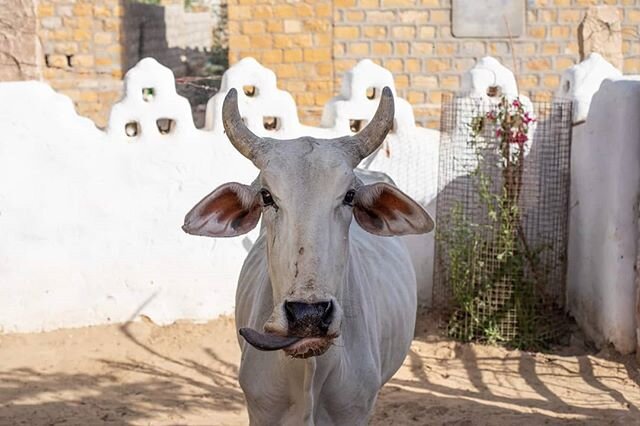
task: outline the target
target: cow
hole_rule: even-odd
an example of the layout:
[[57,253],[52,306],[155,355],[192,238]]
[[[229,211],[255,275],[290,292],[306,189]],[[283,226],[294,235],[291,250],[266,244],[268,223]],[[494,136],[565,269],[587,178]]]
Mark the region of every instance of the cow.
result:
[[251,425],[359,425],[367,423],[380,389],[402,365],[413,337],[416,313],[416,276],[402,235],[427,233],[433,229],[435,223],[423,208],[393,185],[383,182],[365,184],[354,171],[360,161],[378,148],[393,125],[394,103],[391,90],[384,87],[376,113],[369,124],[356,135],[324,140],[310,137],[284,140],[257,137],[244,125],[238,109],[236,90],[230,90],[223,104],[223,122],[226,133],[234,147],[259,168],[259,176],[250,186],[232,182],[221,185],[202,200],[186,215],[183,230],[190,234],[211,237],[232,237],[250,232],[262,218],[259,237],[248,254],[240,274],[236,298],[236,320],[242,354],[238,379],[245,395]]

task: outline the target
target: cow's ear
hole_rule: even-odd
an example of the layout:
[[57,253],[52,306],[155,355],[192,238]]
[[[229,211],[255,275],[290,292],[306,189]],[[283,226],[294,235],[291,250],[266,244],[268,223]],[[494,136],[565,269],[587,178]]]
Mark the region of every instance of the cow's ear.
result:
[[372,234],[388,236],[426,233],[434,229],[434,222],[427,212],[416,202],[392,185],[385,183],[376,183],[371,185],[365,185],[357,189],[354,200],[354,216],[361,227]]
[[231,237],[244,234],[252,230],[258,223],[261,212],[261,206],[258,192],[251,187],[237,183],[226,183],[216,189],[197,204],[186,216],[182,229],[189,234],[213,237]]

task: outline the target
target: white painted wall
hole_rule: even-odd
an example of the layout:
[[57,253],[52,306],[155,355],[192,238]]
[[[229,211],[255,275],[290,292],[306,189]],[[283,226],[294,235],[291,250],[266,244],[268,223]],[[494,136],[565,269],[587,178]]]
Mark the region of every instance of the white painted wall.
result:
[[[251,163],[235,151],[222,132],[216,108],[226,89],[210,103],[209,130],[196,130],[186,100],[176,94],[172,73],[152,59],[144,59],[126,75],[124,99],[114,105],[106,132],[97,129],[91,121],[76,115],[71,100],[39,82],[0,83],[0,285],[0,332],[24,332],[125,321],[144,314],[160,325],[180,319],[205,320],[233,311],[237,275],[257,230],[247,236],[229,239],[213,239],[189,236],[180,229],[184,216],[199,199],[226,181],[252,182],[258,172]],[[260,109],[248,101],[240,110],[253,117],[247,123],[256,133],[285,139],[308,134],[323,138],[344,134],[334,127],[314,128],[299,125],[293,99],[265,75],[271,72],[248,60],[248,67],[259,74],[251,80],[242,75],[227,75],[225,89],[256,83],[263,89]],[[421,159],[411,152],[412,143],[427,147],[427,164],[437,165],[438,132],[418,128],[406,135],[404,126],[386,140],[392,156],[381,153],[368,166],[386,172],[404,171],[404,176],[396,178],[401,188],[426,204],[435,197],[436,167],[419,170]],[[275,110],[283,115],[284,128],[272,133],[263,129],[261,117]],[[171,118],[176,124],[168,134],[159,133],[156,119]],[[410,179],[407,170],[426,174],[424,187]],[[136,136],[127,136],[126,125],[136,121],[139,130]],[[154,98],[142,98],[145,88],[153,88]],[[269,103],[269,90],[279,103]]]
[[[574,127],[571,164],[571,187],[567,298],[569,309],[588,336],[600,345],[611,343],[622,353],[632,352],[636,347],[635,301],[636,297],[636,274],[635,265],[638,254],[638,202],[640,198],[640,101],[640,79],[625,77],[617,80],[606,79],[591,100],[576,96],[577,101],[590,103],[585,124]],[[575,92],[581,93],[579,86]],[[592,79],[584,79],[587,83]]]
[[[125,321],[139,314],[145,314],[158,323],[169,323],[179,318],[203,320],[233,311],[237,274],[246,254],[243,237],[217,240],[189,236],[181,230],[184,215],[200,199],[218,185],[230,179],[249,182],[257,175],[253,165],[233,149],[227,139],[186,127],[180,137],[148,134],[143,138],[129,142],[121,137],[108,135],[99,130],[88,120],[77,116],[69,99],[36,82],[0,84],[0,252],[0,331],[36,331],[67,327]],[[130,114],[140,114],[133,108]]]

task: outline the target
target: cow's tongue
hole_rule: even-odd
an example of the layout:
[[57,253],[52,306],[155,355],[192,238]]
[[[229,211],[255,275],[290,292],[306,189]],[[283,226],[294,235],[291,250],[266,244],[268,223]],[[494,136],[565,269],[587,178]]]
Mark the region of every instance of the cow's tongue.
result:
[[261,333],[250,328],[240,328],[239,333],[247,342],[259,350],[268,351],[280,350],[290,346],[296,343],[302,339],[301,337],[284,337],[271,334]]

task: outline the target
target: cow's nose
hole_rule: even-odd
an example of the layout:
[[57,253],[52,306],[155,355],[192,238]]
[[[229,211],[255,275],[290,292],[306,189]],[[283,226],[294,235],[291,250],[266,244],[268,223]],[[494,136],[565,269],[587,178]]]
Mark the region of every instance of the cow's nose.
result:
[[308,337],[322,335],[326,335],[332,320],[333,314],[333,303],[328,301],[313,303],[308,303],[292,301],[285,301],[284,308],[288,322],[289,334],[304,337]]

